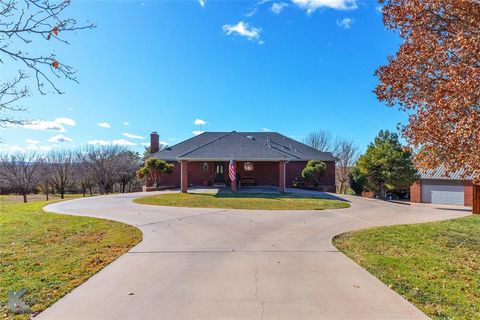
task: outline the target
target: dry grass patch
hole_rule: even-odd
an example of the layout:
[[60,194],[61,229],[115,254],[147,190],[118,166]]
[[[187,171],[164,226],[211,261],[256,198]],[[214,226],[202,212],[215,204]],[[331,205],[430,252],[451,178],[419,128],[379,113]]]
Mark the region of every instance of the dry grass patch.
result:
[[480,319],[480,216],[471,216],[463,218],[424,224],[383,227],[348,233],[339,236],[334,239],[334,243],[339,249],[382,281],[414,304],[429,316],[435,319]]
[[[0,198],[0,304],[3,308],[6,304],[8,291],[28,288],[23,300],[36,312],[42,311],[107,265],[140,241],[142,236],[139,230],[126,224],[100,219],[45,213],[41,208],[50,202],[17,203],[3,202]],[[28,316],[18,316],[23,319]]]

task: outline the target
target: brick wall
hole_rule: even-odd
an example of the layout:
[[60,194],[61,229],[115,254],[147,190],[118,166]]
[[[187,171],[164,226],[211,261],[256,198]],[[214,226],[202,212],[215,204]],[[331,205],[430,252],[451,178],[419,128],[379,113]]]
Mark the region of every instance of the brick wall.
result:
[[422,181],[418,180],[413,184],[411,185],[410,190],[410,201],[414,203],[421,203],[421,182]]
[[473,206],[473,184],[470,182],[465,182],[464,185],[464,205],[469,207]]
[[189,162],[188,165],[189,170],[188,175],[188,185],[203,185],[205,181],[208,185],[213,183],[213,174],[214,166],[213,162],[207,162],[208,166],[207,171],[203,171],[203,162]]
[[[279,162],[253,162],[254,166],[253,172],[244,170],[244,161],[237,161],[237,171],[241,177],[252,176],[258,185],[265,185],[278,186],[279,180]],[[208,170],[204,172],[202,166],[204,162],[189,162],[188,167],[188,185],[203,185],[204,180],[212,184],[214,179],[214,162],[208,162]],[[306,161],[298,161],[286,163],[286,186],[292,186],[293,182],[295,178],[302,181],[301,173],[307,163]],[[335,192],[335,162],[326,162],[327,167],[325,173],[320,179],[320,187],[331,192]],[[172,174],[165,176],[161,185],[167,186],[180,187],[181,175],[181,167],[179,162],[168,162],[174,165]],[[228,181],[228,162],[225,162],[225,181]]]
[[257,185],[274,186],[278,186],[279,180],[279,162],[253,162],[254,170],[252,171],[244,171],[244,161],[237,161],[237,171],[240,175],[240,177],[252,177]]
[[[302,170],[306,167],[307,161],[294,161],[287,163],[286,168],[287,171],[286,176],[286,186],[292,186],[294,180],[304,181],[301,175]],[[321,188],[325,189],[325,191],[334,192],[336,191],[335,184],[335,162],[331,161],[326,162],[326,169],[325,174],[321,177],[319,182]]]
[[175,161],[176,162],[170,162],[168,163],[175,165],[171,174],[167,175],[163,178],[162,185],[167,186],[180,187],[181,175],[181,165],[180,163]]

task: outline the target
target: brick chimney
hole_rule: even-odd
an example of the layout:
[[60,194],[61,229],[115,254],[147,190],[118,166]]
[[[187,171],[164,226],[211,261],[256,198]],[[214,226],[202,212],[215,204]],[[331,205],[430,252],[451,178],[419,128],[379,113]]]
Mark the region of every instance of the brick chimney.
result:
[[160,147],[159,140],[159,136],[157,132],[152,132],[150,138],[150,153],[152,154],[158,151],[159,151]]

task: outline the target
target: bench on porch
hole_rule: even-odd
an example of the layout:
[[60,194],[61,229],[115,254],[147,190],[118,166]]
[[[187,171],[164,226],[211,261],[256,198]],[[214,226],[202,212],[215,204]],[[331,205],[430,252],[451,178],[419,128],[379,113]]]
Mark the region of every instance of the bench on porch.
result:
[[255,181],[253,176],[244,176],[240,178],[241,184],[242,185],[255,185]]

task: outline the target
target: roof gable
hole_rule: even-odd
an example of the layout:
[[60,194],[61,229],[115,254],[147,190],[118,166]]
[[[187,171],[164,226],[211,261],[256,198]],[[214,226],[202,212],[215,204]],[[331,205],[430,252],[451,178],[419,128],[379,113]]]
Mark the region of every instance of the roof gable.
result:
[[226,160],[230,159],[239,160],[276,161],[280,160],[297,161],[319,160],[322,161],[336,161],[337,159],[328,152],[322,152],[295,140],[287,137],[276,132],[206,132],[191,138],[151,155],[156,158],[170,161],[181,160]]
[[197,160],[223,160],[227,159],[240,160],[291,160],[289,156],[255,141],[255,140],[233,131],[215,139],[206,144],[200,146],[195,149],[180,156],[179,159]]

